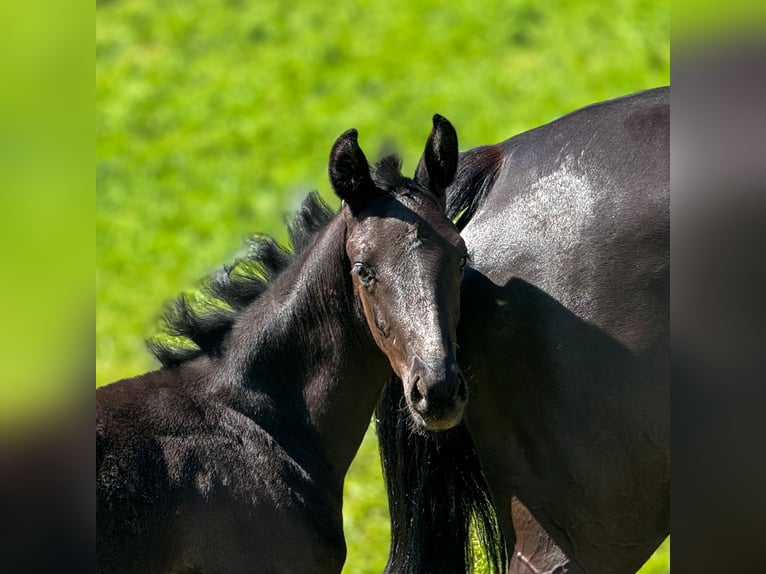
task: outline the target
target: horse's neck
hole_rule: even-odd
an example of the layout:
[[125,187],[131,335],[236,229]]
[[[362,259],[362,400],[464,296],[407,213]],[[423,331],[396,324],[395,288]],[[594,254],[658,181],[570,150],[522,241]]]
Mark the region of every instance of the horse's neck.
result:
[[375,345],[355,295],[346,259],[344,224],[342,218],[336,217],[318,236],[302,255],[276,282],[254,307],[246,311],[235,326],[226,359],[227,370],[241,374],[243,384],[271,396],[280,416],[294,426],[305,423],[315,437],[324,460],[329,462],[335,475],[342,480],[363,438],[389,369],[385,356]]

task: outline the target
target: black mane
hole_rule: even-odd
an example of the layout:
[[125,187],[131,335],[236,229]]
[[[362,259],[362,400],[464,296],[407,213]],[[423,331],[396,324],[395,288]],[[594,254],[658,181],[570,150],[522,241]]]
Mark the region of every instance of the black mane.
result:
[[503,163],[503,148],[499,144],[476,147],[462,152],[459,157],[457,173],[447,192],[447,216],[454,221],[458,229],[462,230],[482,204],[485,196],[494,186]]
[[203,355],[216,356],[220,355],[223,342],[230,331],[239,312],[259,298],[266,290],[271,280],[285,270],[306,247],[320,230],[330,222],[335,213],[314,190],[307,195],[291,222],[287,226],[291,251],[280,245],[269,235],[255,235],[246,239],[249,246],[248,254],[228,266],[223,267],[203,281],[199,296],[193,302],[183,293],[164,312],[162,320],[164,324],[163,333],[147,341],[147,345],[164,367],[176,366]]
[[377,187],[387,192],[392,193],[396,191],[407,178],[401,174],[402,160],[395,154],[390,154],[379,160],[372,168],[372,178]]

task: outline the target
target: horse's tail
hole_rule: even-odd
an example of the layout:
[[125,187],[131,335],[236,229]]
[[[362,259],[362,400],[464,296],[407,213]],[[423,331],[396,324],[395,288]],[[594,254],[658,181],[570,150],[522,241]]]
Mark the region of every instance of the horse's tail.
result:
[[403,384],[393,375],[384,390],[377,408],[376,425],[391,518],[391,546],[385,574],[459,573],[475,571],[483,552],[488,572],[505,573],[507,565],[505,545],[473,443],[464,423],[450,430],[432,434],[423,434],[414,429],[404,401]]
[[447,214],[461,230],[471,219],[489,190],[494,186],[503,163],[505,152],[501,144],[481,146],[464,151],[460,154],[455,178],[447,191]]

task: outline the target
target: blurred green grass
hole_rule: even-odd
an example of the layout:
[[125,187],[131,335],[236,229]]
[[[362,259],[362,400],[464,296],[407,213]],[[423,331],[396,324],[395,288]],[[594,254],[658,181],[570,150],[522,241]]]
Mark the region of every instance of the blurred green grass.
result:
[[[669,83],[669,6],[666,0],[619,0],[610,4],[521,0],[513,2],[478,1],[447,6],[435,1],[348,2],[329,6],[325,2],[165,0],[114,0],[96,5],[96,292],[96,378],[99,385],[156,367],[142,341],[156,331],[160,307],[180,291],[193,289],[202,276],[236,256],[243,236],[258,231],[285,238],[283,218],[313,188],[337,206],[326,179],[326,162],[333,139],[350,126],[359,128],[361,144],[371,160],[392,140],[404,158],[404,170],[413,170],[428,133],[432,114],[439,111],[456,125],[462,149],[501,140],[586,104]],[[374,436],[369,432],[347,478],[344,511],[348,549],[346,572],[380,572],[388,550],[387,514]],[[669,545],[642,572],[669,572]]]

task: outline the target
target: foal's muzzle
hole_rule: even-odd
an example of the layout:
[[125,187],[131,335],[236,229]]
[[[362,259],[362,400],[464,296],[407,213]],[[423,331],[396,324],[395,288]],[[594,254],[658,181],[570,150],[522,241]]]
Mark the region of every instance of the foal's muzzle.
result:
[[462,420],[463,412],[468,396],[468,392],[466,380],[460,368],[455,361],[451,361],[446,365],[439,367],[430,367],[418,358],[414,358],[410,373],[410,377],[405,389],[405,393],[408,405],[416,422],[429,431],[437,431],[446,430],[455,426]]

